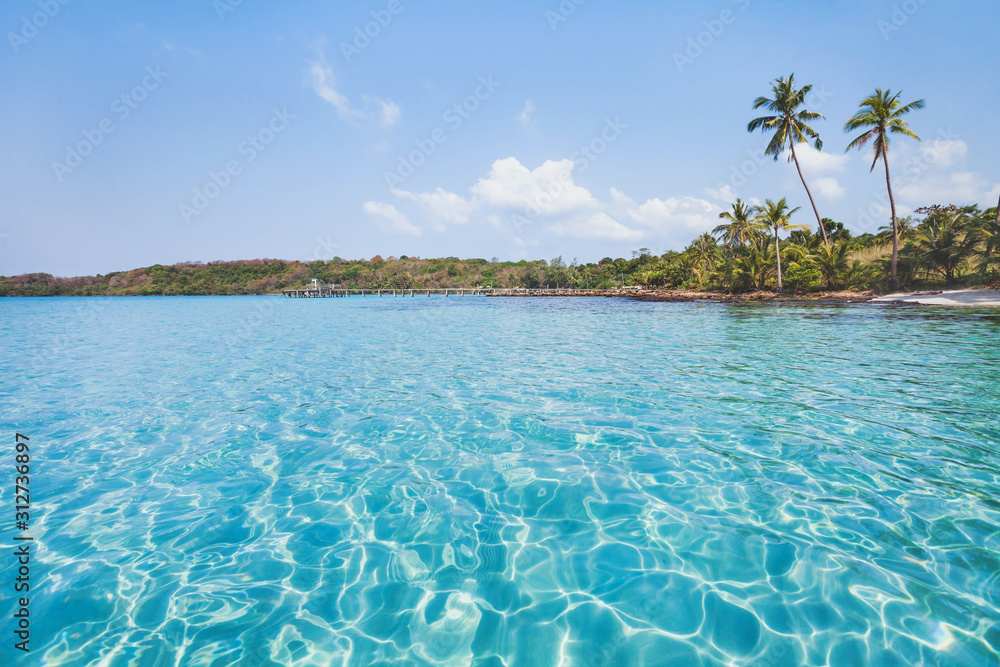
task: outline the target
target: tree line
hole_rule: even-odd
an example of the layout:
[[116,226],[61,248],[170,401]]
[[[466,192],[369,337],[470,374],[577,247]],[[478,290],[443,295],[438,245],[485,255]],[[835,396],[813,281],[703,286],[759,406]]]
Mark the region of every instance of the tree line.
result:
[[[768,289],[771,270],[763,265],[773,266],[774,288],[783,293],[782,248],[789,260],[789,282],[799,289],[812,289],[823,283],[828,288],[869,286],[882,289],[887,279],[892,290],[921,280],[926,283],[941,279],[950,286],[960,279],[995,282],[1000,209],[983,212],[976,206],[935,205],[915,211],[925,216],[916,226],[912,218],[899,219],[890,170],[890,150],[894,137],[921,141],[904,117],[925,107],[925,100],[904,103],[899,92],[878,88],[860,102],[857,112],[843,125],[846,133],[858,133],[846,146],[845,151],[870,149],[872,172],[882,163],[890,206],[889,224],[883,228],[882,240],[890,244],[888,267],[878,252],[863,253],[846,238],[834,239],[830,234],[802,171],[795,146],[811,141],[818,152],[824,144],[810,123],[825,116],[804,107],[812,86],[796,87],[794,74],[774,80],[771,97],[761,96],[753,103],[753,109],[765,109],[772,114],[757,118],[748,123],[747,131],[772,134],[765,152],[776,160],[786,152],[796,168],[815,215],[821,242],[813,239],[808,226],[792,224],[791,218],[799,209],[790,209],[786,197],[774,202],[768,198],[761,206],[749,206],[740,200],[719,217],[728,221],[714,230],[729,250],[720,261],[717,252],[703,251],[703,266],[718,286],[741,289],[752,283],[759,289]],[[790,238],[783,243],[779,233],[790,232]],[[773,258],[766,237],[773,239]],[[711,245],[706,237],[700,245]]]
[[[839,222],[823,218],[828,244],[820,234],[789,224],[790,211],[784,199],[755,207],[738,200],[713,232],[700,235],[687,248],[658,255],[643,247],[626,258],[606,257],[595,263],[566,262],[561,258],[520,262],[478,259],[398,257],[304,262],[263,259],[242,261],[160,265],[89,277],[59,278],[43,273],[0,278],[0,296],[255,295],[308,286],[312,279],[353,289],[492,288],[569,288],[610,290],[630,286],[743,293],[778,289],[780,256],[782,289],[800,293],[835,290],[887,290],[891,285],[891,252],[893,233],[889,227],[856,237]],[[984,212],[975,206],[937,206],[922,209],[920,222],[909,216],[898,221],[896,232],[901,246],[897,265],[898,281],[909,288],[1000,283],[1000,231],[995,208]],[[787,238],[777,238],[774,231],[789,231]]]
[[844,131],[856,134],[845,150],[871,148],[873,171],[882,163],[890,204],[890,218],[877,234],[867,233],[856,237],[841,223],[822,217],[800,166],[796,146],[808,142],[821,151],[824,143],[810,123],[825,117],[804,107],[812,86],[796,87],[794,74],[774,80],[771,97],[759,96],[752,106],[770,113],[749,122],[747,130],[771,135],[766,151],[776,162],[785,152],[796,167],[817,222],[815,234],[810,226],[792,222],[799,208],[791,208],[786,197],[753,205],[739,199],[718,217],[723,221],[710,233],[700,235],[684,250],[655,255],[645,248],[633,252],[631,259],[607,257],[596,263],[566,262],[562,259],[509,262],[480,259],[396,257],[305,262],[266,259],[241,261],[160,265],[92,277],[58,278],[43,273],[0,278],[0,296],[123,295],[235,295],[268,294],[307,286],[313,280],[350,289],[495,288],[570,288],[607,290],[631,286],[745,293],[757,291],[884,290],[897,288],[996,284],[1000,279],[1000,209],[938,204],[918,209],[913,216],[898,218],[892,183],[889,154],[893,137],[921,140],[903,117],[926,106],[923,100],[905,103],[888,89],[879,89],[861,101],[857,113],[844,124]]

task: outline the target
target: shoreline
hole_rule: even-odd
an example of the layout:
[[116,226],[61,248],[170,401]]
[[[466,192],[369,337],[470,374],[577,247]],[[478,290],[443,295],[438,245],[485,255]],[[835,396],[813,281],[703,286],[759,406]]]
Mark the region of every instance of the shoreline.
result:
[[[756,292],[739,294],[705,291],[656,289],[581,290],[551,289],[513,290],[498,289],[492,294],[483,294],[487,298],[622,298],[638,301],[672,303],[750,303],[773,304],[812,304],[940,306],[951,307],[1000,307],[1000,289],[977,288],[969,289],[913,292],[883,295],[872,290],[820,292],[805,294],[780,294],[773,292]],[[140,298],[281,297],[283,294],[260,293],[256,294],[154,295],[69,295],[35,296],[4,295],[0,299],[37,298],[45,299],[62,298]],[[460,292],[463,288],[435,288],[430,291],[443,293],[447,291]],[[355,297],[365,296],[360,292],[372,292],[368,296],[376,296],[377,290],[357,290]],[[470,290],[465,291],[482,293],[489,290]],[[414,289],[421,292],[429,291],[424,289]]]
[[902,293],[880,295],[874,291],[854,292],[830,292],[800,295],[781,295],[769,292],[732,295],[713,293],[691,293],[681,292],[674,294],[651,292],[644,292],[634,296],[637,300],[667,302],[680,302],[706,300],[723,303],[825,304],[860,304],[885,306],[889,305],[961,307],[1000,307],[1000,289],[969,289],[960,290]]
[[635,294],[627,295],[636,300],[655,302],[689,302],[708,301],[718,303],[755,303],[796,304],[800,303],[819,304],[862,304],[871,302],[876,293],[871,291],[859,292],[824,292],[808,294],[780,294],[773,292],[756,292],[741,294],[731,294],[716,292],[698,292],[682,290],[644,290]]
[[872,299],[872,303],[885,304],[899,304],[933,306],[990,307],[1000,307],[1000,289],[967,289],[963,290],[949,290],[900,293],[882,296]]

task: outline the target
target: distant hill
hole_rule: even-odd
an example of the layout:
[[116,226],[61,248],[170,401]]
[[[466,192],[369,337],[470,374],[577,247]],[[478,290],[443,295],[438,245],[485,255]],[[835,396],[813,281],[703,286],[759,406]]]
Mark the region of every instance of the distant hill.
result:
[[[551,263],[545,261],[493,262],[481,259],[461,260],[457,258],[423,259],[405,257],[383,259],[377,256],[369,260],[340,260],[307,262],[267,259],[204,263],[184,263],[167,266],[158,265],[105,275],[63,278],[41,273],[0,278],[0,296],[133,296],[174,295],[248,295],[275,294],[287,289],[308,286],[314,277],[324,284],[338,284],[348,288],[387,289],[496,286],[509,287],[566,286],[571,279],[580,280],[579,267],[567,267],[558,259]],[[593,270],[589,280],[595,288],[605,281],[610,288],[613,281],[597,279],[604,271]]]
[[[759,226],[722,244],[708,232],[698,237],[682,252],[669,251],[659,256],[642,247],[628,259],[606,257],[597,263],[566,263],[562,259],[510,262],[480,259],[398,257],[304,262],[269,259],[161,265],[89,277],[58,278],[44,273],[0,278],[0,296],[252,295],[279,294],[282,290],[308,286],[312,279],[350,289],[398,289],[498,287],[608,289],[630,285],[742,293],[776,289],[777,253],[773,236]],[[974,206],[958,207],[948,205],[923,208],[924,220],[902,219],[900,227],[899,273],[904,286],[997,285],[1000,280],[1000,221],[994,208],[984,212]],[[798,294],[826,290],[883,290],[889,287],[891,232],[852,237],[841,223],[825,221],[833,245],[826,247],[818,235],[797,229],[780,241],[784,288]]]

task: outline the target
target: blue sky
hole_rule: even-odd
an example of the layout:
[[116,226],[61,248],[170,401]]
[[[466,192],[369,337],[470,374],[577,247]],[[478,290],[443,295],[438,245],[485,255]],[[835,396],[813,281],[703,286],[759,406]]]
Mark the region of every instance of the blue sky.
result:
[[1000,192],[994,112],[1000,105],[1000,57],[992,46],[1000,8],[993,0],[855,0],[830,3],[777,0],[713,0],[704,2],[506,1],[501,3],[389,0],[359,2],[196,0],[149,1],[9,0],[0,8],[0,88],[3,92],[0,173],[0,275],[43,271],[59,275],[103,273],[159,263],[275,257],[289,259],[369,258],[375,254],[595,261],[605,256],[628,256],[636,248],[678,249],[712,225],[731,199],[789,198],[802,225],[811,221],[807,199],[791,165],[759,157],[767,138],[746,133],[752,102],[780,74],[816,86],[809,104],[828,118],[815,124],[826,143],[822,154],[804,151],[803,164],[822,213],[862,233],[888,223],[883,180],[863,154],[846,155],[843,123],[876,85],[902,91],[905,101],[924,97],[928,107],[910,118],[923,144],[895,143],[892,162],[902,212],[933,203],[994,205]]

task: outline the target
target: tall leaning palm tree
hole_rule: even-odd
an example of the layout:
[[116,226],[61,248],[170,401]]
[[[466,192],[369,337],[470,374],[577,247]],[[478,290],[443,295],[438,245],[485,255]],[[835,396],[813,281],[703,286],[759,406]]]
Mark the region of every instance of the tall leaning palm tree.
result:
[[827,233],[814,198],[804,176],[795,151],[796,144],[805,143],[812,139],[817,150],[821,150],[823,145],[817,132],[810,127],[806,122],[826,118],[821,114],[800,108],[805,104],[805,98],[813,87],[809,84],[796,91],[793,74],[786,78],[779,78],[772,84],[773,98],[759,97],[752,108],[757,109],[764,107],[774,115],[757,118],[748,124],[748,131],[753,132],[759,129],[764,133],[775,132],[765,152],[777,160],[787,147],[790,152],[790,161],[794,162],[815,214],[825,244],[829,243]]
[[983,219],[978,235],[979,239],[982,243],[980,270],[985,273],[988,269],[990,264],[996,261],[996,259],[1000,254],[1000,206],[999,206],[994,220]]
[[889,89],[876,89],[875,93],[862,101],[858,112],[845,125],[845,132],[852,132],[862,129],[866,130],[849,144],[847,152],[854,148],[863,149],[871,142],[874,160],[870,171],[874,171],[880,159],[884,165],[892,218],[893,246],[891,264],[891,277],[893,289],[900,289],[898,277],[899,227],[889,165],[890,135],[897,134],[920,141],[920,137],[909,129],[909,124],[902,117],[925,106],[924,100],[920,100],[903,105],[899,100],[901,93],[892,94]]
[[776,202],[767,199],[764,205],[760,207],[758,220],[773,231],[777,266],[777,289],[778,293],[783,293],[783,283],[781,263],[779,232],[795,229],[808,230],[806,225],[792,225],[790,221],[791,216],[801,209],[797,208],[789,210],[786,197]]
[[720,237],[723,243],[730,248],[735,248],[746,244],[751,234],[755,232],[759,226],[755,220],[757,207],[747,204],[738,198],[735,204],[731,205],[731,211],[726,211],[719,214],[720,219],[728,221],[714,228],[713,234]]

